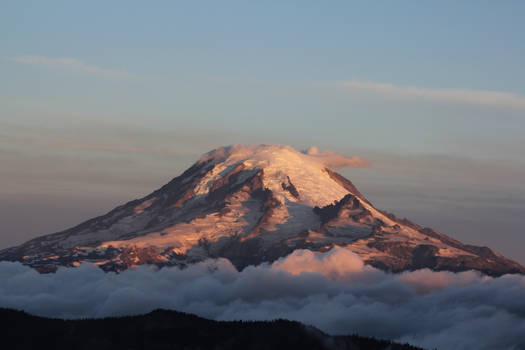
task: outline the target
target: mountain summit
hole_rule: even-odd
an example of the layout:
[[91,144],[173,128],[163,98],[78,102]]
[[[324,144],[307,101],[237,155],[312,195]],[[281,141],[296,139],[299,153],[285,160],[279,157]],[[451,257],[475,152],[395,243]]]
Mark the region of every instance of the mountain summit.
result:
[[443,234],[377,209],[363,196],[351,182],[332,169],[343,166],[363,166],[367,163],[358,157],[347,157],[328,151],[322,152],[313,147],[302,153],[288,146],[264,145],[251,146],[235,145],[210,151],[181,175],[142,199],[134,200],[116,208],[102,216],[94,218],[67,230],[33,239],[21,245],[0,251],[0,260],[19,261],[42,272],[54,271],[58,266],[77,266],[83,262],[92,262],[106,271],[119,271],[142,264],[154,264],[160,266],[182,266],[209,258],[227,257],[238,269],[254,264],[273,261],[299,248],[325,252],[335,246],[345,247],[358,255],[368,264],[386,271],[396,272],[424,268],[439,270],[461,271],[472,269],[496,276],[508,273],[525,273],[525,268],[485,247],[466,245]]

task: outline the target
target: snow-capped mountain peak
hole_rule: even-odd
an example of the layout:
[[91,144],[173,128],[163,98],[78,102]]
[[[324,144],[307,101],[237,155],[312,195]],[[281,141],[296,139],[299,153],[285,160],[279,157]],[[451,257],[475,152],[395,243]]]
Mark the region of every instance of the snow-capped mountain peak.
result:
[[[298,151],[289,146],[269,145],[235,145],[227,147],[220,148],[208,153],[199,160],[200,164],[210,161],[215,165],[214,170],[197,185],[199,194],[205,194],[213,183],[219,179],[227,176],[232,171],[242,169],[246,171],[264,170],[263,186],[271,191],[282,200],[287,200],[310,206],[325,206],[343,197],[349,191],[333,180],[325,169],[334,165],[343,166],[361,166],[367,163],[358,157],[347,157],[331,152],[320,152],[317,148],[313,147],[303,152]],[[292,184],[301,195],[297,196],[292,194],[289,190],[283,188],[283,183]]]
[[251,264],[273,261],[298,249],[325,251],[335,246],[345,247],[357,254],[367,263],[382,269],[395,272],[426,267],[437,270],[449,270],[456,271],[474,269],[493,275],[516,272],[525,273],[523,267],[486,248],[467,245],[428,228],[423,228],[409,221],[376,209],[350,182],[333,170],[343,166],[360,167],[368,164],[358,157],[346,157],[330,151],[321,151],[314,147],[302,152],[289,146],[269,145],[234,145],[216,149],[206,154],[184,173],[149,195],[116,208],[105,215],[90,220],[65,231],[37,238],[18,246],[0,251],[0,260],[20,261],[43,271],[52,271],[59,265],[74,266],[87,261],[97,264],[106,271],[118,271],[141,264],[172,265],[185,265],[208,258],[224,257],[230,259],[239,269]]

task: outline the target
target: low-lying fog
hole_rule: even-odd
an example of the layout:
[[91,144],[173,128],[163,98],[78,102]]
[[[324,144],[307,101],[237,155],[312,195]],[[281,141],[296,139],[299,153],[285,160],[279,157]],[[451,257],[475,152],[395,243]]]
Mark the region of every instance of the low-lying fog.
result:
[[509,275],[498,278],[491,278],[472,271],[457,273],[422,270],[397,274],[388,274],[363,264],[359,257],[341,247],[321,254],[301,249],[271,264],[249,267],[239,272],[225,259],[211,260],[182,269],[172,268],[155,269],[143,266],[120,273],[106,273],[91,264],[84,264],[77,268],[59,268],[56,274],[41,274],[18,263],[0,262],[0,306],[19,309],[38,315],[66,318],[98,317],[144,313],[157,308],[173,309],[219,320],[266,320],[280,318],[296,320],[313,325],[331,334],[346,334],[355,333],[407,342],[429,348],[448,349],[517,349],[525,347],[525,276]]

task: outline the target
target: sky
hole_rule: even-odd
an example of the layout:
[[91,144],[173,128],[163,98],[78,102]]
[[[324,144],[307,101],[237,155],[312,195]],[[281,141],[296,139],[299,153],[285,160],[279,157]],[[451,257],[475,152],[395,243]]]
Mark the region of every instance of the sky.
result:
[[148,194],[182,172],[208,150],[233,143],[286,143],[300,150],[313,146],[367,159],[370,168],[341,170],[376,206],[469,243],[488,246],[524,264],[525,222],[525,54],[525,3],[518,1],[361,2],[269,1],[174,2],[104,1],[2,1],[0,5],[0,185],[0,249],[36,236],[64,229],[108,210],[121,203]]

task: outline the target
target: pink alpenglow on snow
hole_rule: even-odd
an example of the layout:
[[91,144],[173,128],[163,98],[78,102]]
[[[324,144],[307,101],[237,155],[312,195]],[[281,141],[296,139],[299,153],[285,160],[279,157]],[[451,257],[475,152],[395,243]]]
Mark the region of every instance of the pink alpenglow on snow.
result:
[[[367,167],[367,162],[358,157],[350,157],[312,147],[305,151],[298,151],[289,146],[271,145],[234,145],[216,149],[204,154],[194,165],[162,187],[143,198],[126,203],[104,215],[87,221],[70,229],[31,240],[19,246],[0,251],[0,260],[17,261],[43,272],[55,271],[58,266],[77,266],[85,262],[93,263],[106,271],[119,271],[145,264],[160,266],[187,266],[211,258],[226,258],[240,271],[248,266],[274,262],[284,256],[297,253],[296,259],[312,260],[310,264],[301,264],[317,272],[324,269],[310,252],[325,252],[337,247],[348,251],[345,263],[360,269],[362,263],[388,272],[400,272],[426,268],[436,271],[459,271],[476,270],[489,275],[497,276],[509,273],[525,273],[525,268],[487,248],[464,244],[448,236],[375,208],[353,184],[334,170],[343,167]],[[302,272],[292,265],[286,265],[291,273]]]

